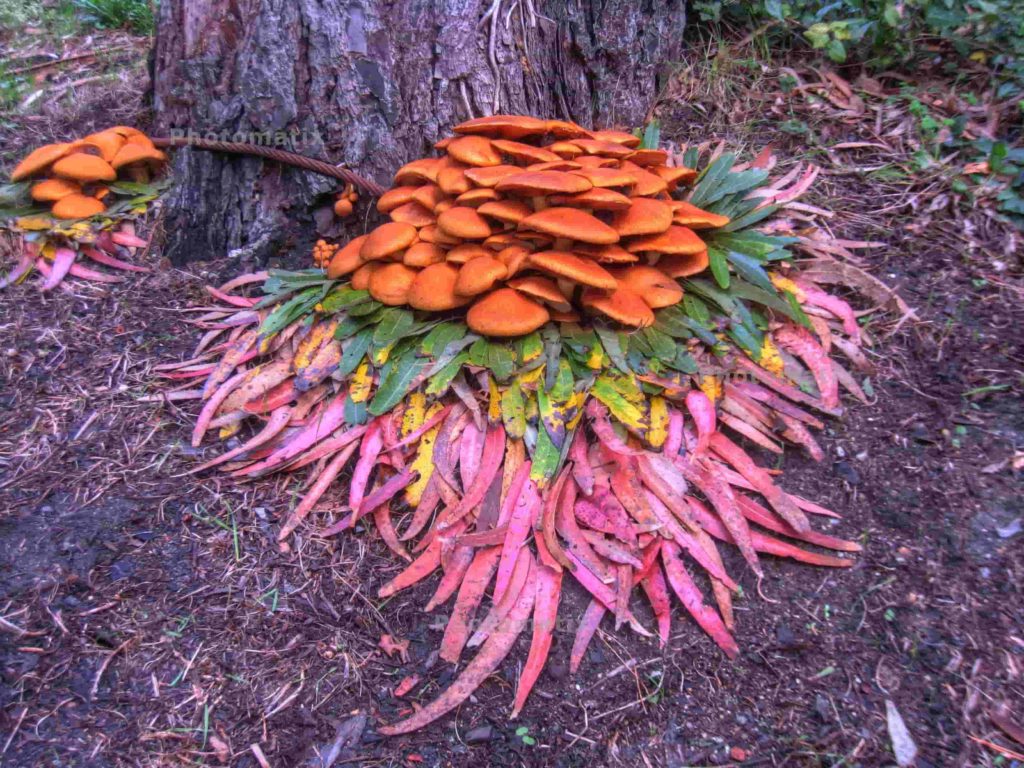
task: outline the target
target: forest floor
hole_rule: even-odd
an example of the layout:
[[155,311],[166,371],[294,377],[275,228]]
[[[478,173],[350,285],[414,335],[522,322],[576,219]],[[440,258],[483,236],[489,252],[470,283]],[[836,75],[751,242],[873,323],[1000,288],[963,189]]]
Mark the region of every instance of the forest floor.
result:
[[[783,160],[810,159],[825,169],[809,202],[834,210],[830,225],[837,236],[885,244],[861,252],[862,265],[899,292],[917,316],[879,315],[871,321],[874,404],[850,406],[821,439],[828,455],[821,465],[788,453],[784,485],[843,514],[833,532],[866,545],[854,568],[836,573],[783,562],[771,562],[761,596],[737,559],[727,563],[745,588],[737,613],[741,657],[728,663],[692,623],[677,620],[669,647],[603,628],[575,678],[565,672],[574,627],[559,626],[550,664],[519,721],[506,720],[526,640],[468,704],[421,732],[385,741],[373,729],[413,701],[426,702],[452,679],[452,670],[433,657],[445,619],[419,611],[430,584],[380,604],[373,595],[398,567],[374,533],[306,544],[286,555],[274,545],[275,524],[293,500],[281,483],[236,485],[214,477],[182,476],[201,454],[188,447],[191,411],[139,400],[159,388],[151,366],[184,357],[195,341],[181,309],[204,300],[203,285],[233,276],[239,265],[208,261],[177,270],[151,253],[152,275],[106,290],[75,282],[49,296],[23,285],[5,292],[0,312],[0,766],[624,765],[891,765],[886,703],[894,703],[921,752],[918,766],[1013,765],[997,748],[1019,750],[993,723],[1005,702],[1024,715],[1024,557],[1022,527],[1024,302],[1019,241],[981,206],[965,208],[947,194],[944,171],[916,166],[913,118],[887,82],[860,81],[849,98],[841,84],[799,64],[733,63],[733,73],[712,72],[696,53],[664,92],[658,108],[664,138],[680,142],[722,139],[753,154],[770,143]],[[64,80],[89,78],[112,64],[94,59],[40,83],[42,109],[10,108],[0,121],[5,160],[42,141],[78,135],[111,122],[147,125],[139,40],[135,59],[117,63],[116,89],[104,80],[64,88]],[[385,656],[377,645],[383,633],[410,640],[409,661]],[[392,696],[397,682],[415,672],[425,681],[403,701]],[[568,615],[579,616],[585,601],[570,590]],[[74,55],[82,41],[64,40],[60,55]]]

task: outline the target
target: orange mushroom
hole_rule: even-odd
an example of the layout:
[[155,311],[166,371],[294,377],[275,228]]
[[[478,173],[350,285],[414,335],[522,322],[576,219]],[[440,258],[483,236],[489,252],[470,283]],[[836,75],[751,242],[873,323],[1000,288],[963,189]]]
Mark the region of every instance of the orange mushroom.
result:
[[492,145],[490,140],[481,136],[472,135],[458,138],[451,142],[446,148],[448,155],[454,159],[467,165],[477,167],[485,167],[501,165],[501,155]]
[[85,183],[97,181],[114,181],[117,175],[113,167],[99,156],[76,152],[61,158],[53,164],[52,171],[57,176]]
[[677,225],[672,225],[665,231],[661,233],[642,236],[631,239],[625,246],[628,251],[632,253],[651,251],[667,254],[696,254],[706,250],[706,245],[693,231],[685,227]]
[[106,207],[102,202],[92,197],[75,193],[64,197],[54,203],[52,210],[53,216],[60,219],[76,219],[87,218],[103,212]]
[[417,228],[410,224],[405,222],[390,222],[379,226],[368,235],[361,248],[361,255],[364,260],[370,260],[383,259],[410,246],[417,239]]
[[470,301],[469,297],[460,296],[454,292],[459,270],[450,263],[437,263],[426,267],[418,273],[409,288],[407,297],[409,305],[416,309],[427,311],[447,311],[463,305]]
[[327,266],[326,273],[328,278],[336,279],[354,271],[362,265],[364,261],[360,254],[364,242],[368,239],[368,235],[363,235],[352,240],[343,247],[334,252]]
[[18,163],[11,175],[11,182],[17,182],[34,175],[46,169],[55,162],[71,152],[73,147],[72,143],[57,143],[42,146],[31,152]]
[[607,290],[614,290],[618,284],[614,276],[591,259],[566,252],[550,250],[530,254],[529,263],[536,267],[559,277],[567,278],[581,284]]
[[566,238],[588,243],[603,244],[616,243],[620,238],[615,230],[592,215],[578,209],[566,207],[553,207],[536,212],[519,222],[519,228],[539,231],[560,238]]
[[632,198],[629,209],[616,214],[611,221],[611,225],[622,237],[663,233],[672,225],[673,217],[673,211],[669,204],[663,201],[651,198],[641,197]]
[[37,201],[42,202],[55,202],[71,194],[81,193],[81,186],[76,182],[63,179],[45,179],[33,185],[30,192],[32,198]]
[[624,325],[641,328],[648,327],[654,323],[654,315],[651,309],[640,296],[627,288],[623,287],[617,289],[610,293],[590,289],[584,292],[582,299],[584,306],[595,310]]
[[538,303],[509,288],[502,288],[488,294],[472,305],[466,316],[467,324],[471,330],[487,336],[508,337],[518,336],[533,332],[545,324],[550,316],[548,310]]
[[683,290],[676,281],[657,268],[645,265],[634,265],[625,269],[617,276],[619,280],[619,286],[627,288],[638,295],[653,309],[657,309],[675,305],[683,299]]
[[501,261],[490,255],[471,259],[461,266],[455,286],[455,293],[464,296],[473,296],[488,291],[500,280],[504,279],[507,275],[507,268]]
[[368,289],[373,298],[386,305],[395,306],[406,304],[410,288],[417,275],[417,270],[400,263],[388,263],[373,271],[368,280]]
[[423,268],[433,264],[443,262],[446,256],[445,251],[435,244],[426,242],[417,242],[408,248],[403,255],[403,263],[411,267]]
[[567,312],[571,310],[571,305],[553,280],[539,275],[529,275],[507,281],[508,286],[534,298],[550,304],[553,309],[562,312]]
[[491,227],[486,220],[473,208],[465,206],[456,206],[445,211],[438,217],[437,224],[441,231],[453,237],[465,239],[483,239],[491,234]]

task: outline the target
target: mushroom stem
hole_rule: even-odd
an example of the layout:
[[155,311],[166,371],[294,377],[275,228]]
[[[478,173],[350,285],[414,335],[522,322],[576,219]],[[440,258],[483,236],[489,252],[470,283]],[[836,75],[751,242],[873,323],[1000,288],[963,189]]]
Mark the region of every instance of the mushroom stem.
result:
[[573,241],[571,238],[560,238],[556,238],[552,247],[555,251],[572,251]]
[[542,196],[535,196],[530,199],[535,212],[539,211],[544,210],[549,207],[549,205],[546,197]]

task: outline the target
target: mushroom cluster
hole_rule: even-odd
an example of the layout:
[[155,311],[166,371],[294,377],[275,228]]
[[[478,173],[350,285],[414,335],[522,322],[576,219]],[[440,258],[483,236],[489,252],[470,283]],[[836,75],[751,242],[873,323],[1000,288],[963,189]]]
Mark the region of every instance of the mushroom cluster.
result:
[[702,272],[708,265],[707,247],[694,230],[725,226],[730,220],[671,197],[678,187],[695,181],[694,169],[672,166],[666,150],[640,148],[640,137],[616,130],[587,130],[571,122],[520,116],[490,116],[461,123],[454,135],[435,144],[443,156],[414,160],[397,170],[394,187],[378,199],[377,208],[392,220],[331,253],[319,244],[314,257],[332,279],[350,275],[353,288],[368,290],[375,299],[387,305],[407,305],[420,311],[443,312],[467,306],[466,321],[471,330],[486,336],[507,337],[529,333],[548,322],[576,322],[584,312],[598,313],[629,327],[647,327],[654,322],[653,310],[679,303],[684,293],[676,279]]
[[29,191],[33,200],[51,205],[51,214],[58,219],[82,219],[103,213],[108,208],[104,201],[110,193],[109,184],[118,180],[146,181],[163,167],[166,157],[143,132],[131,127],[115,126],[72,142],[47,144],[29,153],[16,167],[11,176],[12,183],[36,178]]

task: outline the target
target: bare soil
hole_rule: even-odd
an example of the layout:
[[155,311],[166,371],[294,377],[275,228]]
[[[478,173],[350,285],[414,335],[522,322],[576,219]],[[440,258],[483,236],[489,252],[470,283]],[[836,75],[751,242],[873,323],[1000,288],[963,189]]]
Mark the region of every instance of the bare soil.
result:
[[[864,264],[917,310],[918,320],[881,315],[872,321],[875,404],[850,407],[822,439],[828,458],[819,466],[790,451],[784,459],[786,486],[843,514],[830,531],[866,545],[856,566],[841,573],[772,561],[761,592],[737,556],[726,563],[745,589],[737,613],[741,657],[730,664],[689,620],[678,616],[669,648],[604,627],[575,678],[566,674],[573,622],[559,627],[551,660],[520,720],[506,719],[528,639],[458,712],[409,737],[384,740],[373,729],[415,703],[428,701],[452,680],[453,670],[434,656],[445,618],[420,611],[431,584],[381,603],[375,590],[399,569],[372,529],[328,543],[300,539],[290,554],[279,554],[273,535],[296,490],[278,482],[239,486],[217,477],[182,477],[201,453],[189,449],[190,412],[136,399],[160,387],[150,366],[187,355],[195,339],[180,309],[203,301],[202,284],[236,274],[244,265],[217,261],[178,270],[150,255],[154,273],[109,290],[80,285],[42,297],[30,284],[7,291],[0,301],[0,676],[0,764],[7,766],[130,766],[205,765],[276,766],[361,765],[891,765],[885,701],[896,704],[920,750],[919,766],[1007,765],[977,738],[1007,745],[988,717],[1004,701],[1024,712],[1022,503],[1018,466],[1023,448],[1021,264],[1009,259],[988,220],[976,222],[967,245],[961,221],[922,202],[880,212],[901,195],[923,194],[921,187],[896,187],[832,169],[824,174],[815,202],[837,211],[831,225],[839,236],[887,243],[863,254]],[[674,141],[718,136],[757,149],[772,141],[783,156],[797,157],[799,142],[777,132],[763,80],[747,93],[753,113],[734,120],[705,92],[701,113],[670,92],[661,106],[665,135]],[[409,661],[386,657],[377,645],[382,633],[411,640]],[[869,122],[841,125],[828,141],[864,140],[875,129]],[[424,680],[402,700],[391,691],[409,673]],[[579,617],[585,602],[570,588],[566,616]]]

